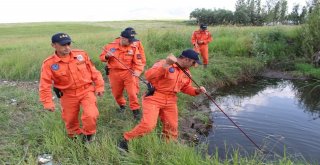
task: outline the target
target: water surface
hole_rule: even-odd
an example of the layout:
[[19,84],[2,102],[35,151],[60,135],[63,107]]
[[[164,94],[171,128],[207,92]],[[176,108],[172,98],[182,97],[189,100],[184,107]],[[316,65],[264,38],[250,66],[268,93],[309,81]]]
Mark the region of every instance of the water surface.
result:
[[[297,81],[264,79],[253,83],[246,84],[220,89],[215,94],[215,99],[217,103],[232,120],[260,147],[268,151],[264,158],[270,160],[283,157],[284,150],[291,160],[300,160],[317,164],[320,162],[320,86],[320,82]],[[225,158],[226,153],[230,153],[235,148],[239,148],[241,155],[251,155],[256,147],[234,126],[213,103],[209,106],[213,112],[212,117],[215,126],[209,135],[209,153],[213,153],[217,148],[219,152],[219,156]]]

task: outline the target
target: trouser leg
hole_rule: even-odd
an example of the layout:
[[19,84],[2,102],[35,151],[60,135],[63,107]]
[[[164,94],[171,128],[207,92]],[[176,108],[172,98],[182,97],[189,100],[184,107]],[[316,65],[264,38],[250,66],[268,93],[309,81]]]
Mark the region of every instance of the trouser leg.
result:
[[161,120],[163,124],[162,133],[163,131],[163,136],[166,140],[170,140],[171,139],[176,140],[178,136],[178,112],[177,105],[175,104],[174,104],[166,106],[164,109],[161,110],[159,115]]
[[67,133],[70,137],[72,137],[77,134],[81,134],[79,119],[78,117],[80,109],[79,99],[75,96],[70,96],[64,95],[63,97],[62,95],[60,102],[61,102],[62,110],[62,118],[65,124],[66,129]]
[[82,98],[81,102],[82,108],[83,106],[83,111],[81,119],[82,119],[82,130],[83,134],[87,135],[91,135],[96,133],[96,124],[99,113],[97,106],[96,99],[96,95],[95,97],[94,92],[89,92]]
[[129,106],[131,110],[136,110],[140,108],[139,101],[137,96],[136,77],[132,76],[130,72],[128,71],[126,75],[125,76],[124,85],[128,95],[129,101]]
[[141,120],[140,123],[131,130],[127,132],[124,133],[124,137],[126,140],[130,140],[134,138],[142,136],[145,134],[150,132],[155,128],[157,121],[159,113],[160,107],[157,105],[148,100],[143,100],[142,107],[143,105],[143,115]]
[[201,45],[200,50],[203,61],[203,64],[206,65],[208,64],[209,57],[208,52],[208,45]]
[[126,103],[126,101],[123,96],[124,84],[124,82],[120,75],[120,73],[115,71],[111,70],[108,77],[109,77],[110,87],[111,85],[111,90],[112,94],[118,105],[125,105]]

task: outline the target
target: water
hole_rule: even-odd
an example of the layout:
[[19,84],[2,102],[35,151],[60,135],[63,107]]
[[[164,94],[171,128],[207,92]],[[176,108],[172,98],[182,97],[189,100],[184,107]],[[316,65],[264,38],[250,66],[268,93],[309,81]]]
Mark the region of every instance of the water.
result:
[[[217,103],[232,120],[260,147],[269,152],[264,157],[264,159],[271,160],[276,160],[282,158],[285,150],[287,156],[292,160],[298,160],[305,162],[320,164],[320,86],[320,82],[295,81],[283,80],[269,80],[259,80],[256,82],[218,90],[215,94]],[[215,125],[208,137],[209,143],[209,154],[213,154],[217,148],[220,157],[224,158],[235,149],[239,149],[241,155],[251,156],[256,148],[240,131],[239,129],[234,126],[213,103],[209,106],[213,112],[212,117]]]

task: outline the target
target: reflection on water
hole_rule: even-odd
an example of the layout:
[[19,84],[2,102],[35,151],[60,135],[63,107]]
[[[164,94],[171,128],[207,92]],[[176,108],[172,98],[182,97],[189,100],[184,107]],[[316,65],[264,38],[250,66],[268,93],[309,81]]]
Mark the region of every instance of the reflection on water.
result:
[[[316,163],[320,162],[320,82],[269,80],[264,79],[250,84],[245,84],[218,90],[215,94],[217,103],[236,124],[238,124],[249,137],[262,148],[269,152],[263,158],[270,160],[282,157],[285,149],[287,154],[293,160],[297,160]],[[213,103],[210,107],[213,112],[213,120],[215,126],[209,136],[209,153],[212,154],[217,149],[221,158],[223,158],[235,148],[239,149],[241,154],[250,155],[254,152],[255,146],[226,118]]]

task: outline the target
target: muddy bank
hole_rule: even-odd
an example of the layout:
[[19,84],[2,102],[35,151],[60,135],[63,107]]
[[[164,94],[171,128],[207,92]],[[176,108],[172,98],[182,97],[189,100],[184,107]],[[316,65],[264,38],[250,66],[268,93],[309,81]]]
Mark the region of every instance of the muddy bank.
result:
[[258,76],[266,78],[275,78],[279,79],[294,80],[305,80],[310,79],[310,77],[304,76],[297,76],[293,74],[291,73],[293,72],[280,71],[268,69],[264,69]]

